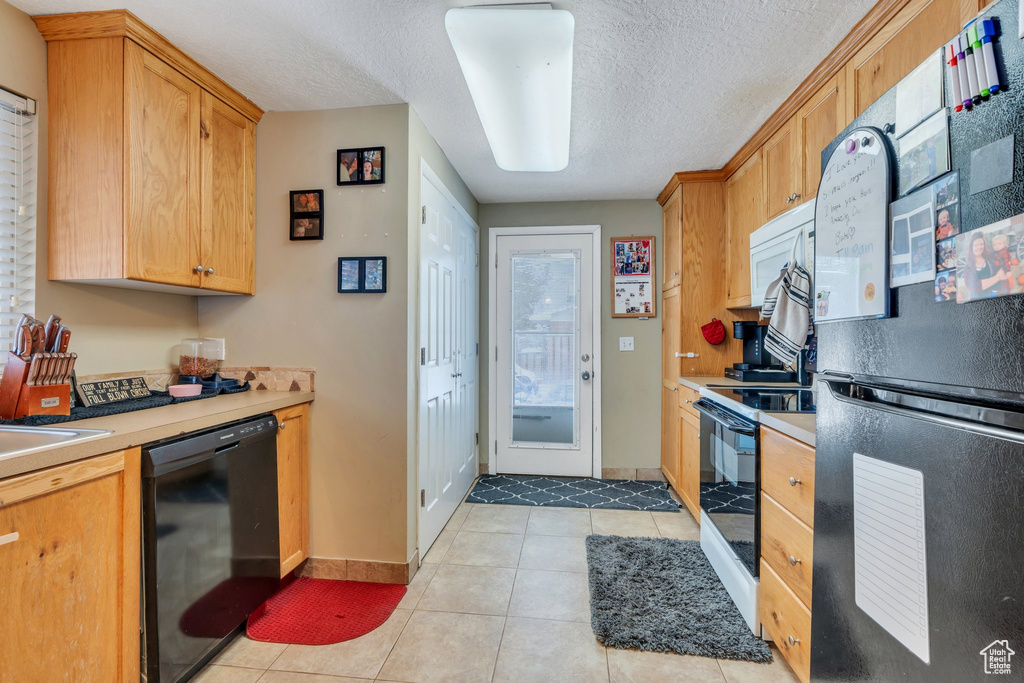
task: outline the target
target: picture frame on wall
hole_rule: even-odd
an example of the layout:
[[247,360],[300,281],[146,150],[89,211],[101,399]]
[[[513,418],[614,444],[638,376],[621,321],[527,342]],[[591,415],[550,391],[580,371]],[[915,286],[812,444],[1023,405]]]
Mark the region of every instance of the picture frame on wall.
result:
[[655,283],[655,238],[651,236],[631,237],[611,237],[612,289],[612,317],[621,318],[656,318]]
[[385,183],[385,147],[367,147],[363,148],[342,149],[337,151],[337,182],[338,186],[357,185],[380,184]]
[[289,240],[294,241],[323,240],[324,234],[324,223],[323,219],[324,197],[322,188],[314,190],[298,190],[290,191],[289,196],[290,219],[289,226]]
[[338,293],[386,293],[387,287],[387,258],[382,256],[376,257],[339,257],[338,262]]

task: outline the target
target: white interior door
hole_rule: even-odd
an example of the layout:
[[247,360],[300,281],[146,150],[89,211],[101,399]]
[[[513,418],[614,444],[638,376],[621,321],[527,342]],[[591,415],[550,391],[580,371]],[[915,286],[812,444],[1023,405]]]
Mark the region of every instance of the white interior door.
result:
[[594,234],[563,234],[499,235],[495,237],[496,263],[494,304],[496,357],[494,366],[496,391],[495,471],[499,473],[574,476],[595,476],[595,349]]
[[476,477],[477,463],[478,380],[477,361],[478,239],[476,227],[456,207],[430,173],[421,176],[421,200],[422,206],[420,278],[419,474],[420,500],[418,543],[421,559],[436,539]]

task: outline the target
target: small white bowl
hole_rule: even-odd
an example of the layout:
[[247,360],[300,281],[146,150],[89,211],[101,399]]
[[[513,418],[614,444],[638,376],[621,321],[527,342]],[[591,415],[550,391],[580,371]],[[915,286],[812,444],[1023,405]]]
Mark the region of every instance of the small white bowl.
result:
[[168,391],[172,397],[190,397],[199,395],[203,388],[201,384],[178,384],[168,386]]

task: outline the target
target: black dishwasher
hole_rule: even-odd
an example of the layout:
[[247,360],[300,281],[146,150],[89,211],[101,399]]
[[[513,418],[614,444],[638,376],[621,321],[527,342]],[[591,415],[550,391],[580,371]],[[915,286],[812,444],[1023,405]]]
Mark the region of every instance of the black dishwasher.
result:
[[142,451],[143,561],[142,677],[148,683],[172,683],[189,679],[226,644],[250,613],[278,589],[280,565],[276,449],[277,420],[269,414],[148,445]]

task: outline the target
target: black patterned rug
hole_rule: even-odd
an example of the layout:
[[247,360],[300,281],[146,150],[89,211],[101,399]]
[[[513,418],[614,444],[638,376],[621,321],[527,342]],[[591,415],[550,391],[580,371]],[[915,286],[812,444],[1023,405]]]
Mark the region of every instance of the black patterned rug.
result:
[[736,486],[727,481],[718,483],[700,483],[700,500],[702,509],[708,513],[727,513],[754,514],[757,491],[754,482],[739,482]]
[[465,502],[477,503],[582,508],[679,512],[679,504],[672,499],[666,482],[562,477],[551,477],[527,475],[481,475]]

